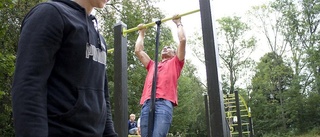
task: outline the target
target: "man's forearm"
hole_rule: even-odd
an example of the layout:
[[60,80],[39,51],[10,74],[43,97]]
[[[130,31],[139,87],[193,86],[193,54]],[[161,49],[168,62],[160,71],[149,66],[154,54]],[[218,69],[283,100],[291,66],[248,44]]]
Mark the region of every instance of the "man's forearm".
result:
[[184,32],[183,26],[181,23],[177,25],[178,34],[178,38],[180,43],[185,43],[186,41],[185,33]]
[[179,60],[183,60],[185,57],[185,53],[186,39],[182,23],[180,22],[182,21],[177,21],[179,22],[176,22],[178,34],[179,43],[177,53],[177,57],[178,55]]
[[135,48],[135,52],[137,55],[137,52],[140,52],[144,50],[144,34],[142,34],[140,33],[136,41]]

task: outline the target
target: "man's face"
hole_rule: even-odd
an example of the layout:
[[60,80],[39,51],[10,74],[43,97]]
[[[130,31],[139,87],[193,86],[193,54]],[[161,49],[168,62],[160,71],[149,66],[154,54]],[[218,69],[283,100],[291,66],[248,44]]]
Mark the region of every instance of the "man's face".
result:
[[91,0],[91,4],[93,7],[102,8],[106,5],[105,4],[110,0]]
[[165,46],[162,50],[161,55],[162,53],[162,57],[170,56],[169,57],[176,55],[175,54],[175,49],[173,47],[169,46]]

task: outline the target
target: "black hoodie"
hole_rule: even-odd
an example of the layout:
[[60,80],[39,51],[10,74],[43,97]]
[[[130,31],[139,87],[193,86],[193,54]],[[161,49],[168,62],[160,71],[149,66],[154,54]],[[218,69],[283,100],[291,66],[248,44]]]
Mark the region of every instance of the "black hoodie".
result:
[[96,20],[94,16],[87,16],[84,8],[72,1],[66,0],[54,0],[49,2],[41,3],[34,7],[26,16],[23,20],[18,48],[16,66],[12,91],[13,116],[14,120],[15,133],[17,137],[103,137],[116,137],[111,116],[111,112],[106,75],[106,43],[95,28]]

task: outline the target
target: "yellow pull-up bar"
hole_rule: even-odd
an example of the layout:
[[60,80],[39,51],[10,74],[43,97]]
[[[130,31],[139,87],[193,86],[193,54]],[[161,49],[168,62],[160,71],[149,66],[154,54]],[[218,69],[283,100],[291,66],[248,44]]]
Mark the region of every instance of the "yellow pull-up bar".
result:
[[[124,30],[123,33],[124,36],[128,33],[139,30],[139,28],[137,27],[133,28],[127,30]],[[192,11],[182,14],[180,14],[176,17],[180,17],[188,15],[193,13],[198,12],[201,10],[199,9]],[[146,24],[142,27],[147,27],[145,28],[150,27],[156,25],[156,23],[154,22]],[[168,18],[166,18],[161,20],[161,23],[165,22],[174,18],[172,17]]]
[[[132,28],[127,30],[125,28],[122,33],[123,33],[123,36],[126,36],[127,33],[133,32],[139,30],[139,28],[137,27]],[[181,14],[180,14],[176,17],[180,17],[185,16],[190,14],[195,13],[200,11],[200,9],[196,9],[198,10],[195,10]],[[155,25],[157,24],[154,22],[151,23],[145,24],[143,27],[145,28],[154,26]],[[161,20],[162,23],[173,19],[173,17],[169,17],[171,18],[166,18]],[[110,53],[114,51],[114,49],[110,49],[106,52]]]

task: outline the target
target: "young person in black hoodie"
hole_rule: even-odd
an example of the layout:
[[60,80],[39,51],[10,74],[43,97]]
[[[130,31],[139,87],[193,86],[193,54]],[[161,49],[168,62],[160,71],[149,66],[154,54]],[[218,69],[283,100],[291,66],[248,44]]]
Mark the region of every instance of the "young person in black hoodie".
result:
[[111,112],[107,82],[106,71],[106,45],[105,41],[99,33],[96,18],[90,14],[94,7],[103,8],[108,0],[55,0],[38,4],[29,12],[23,20],[18,48],[16,66],[12,91],[13,116],[14,120],[15,133],[17,137],[117,137],[111,116]]

